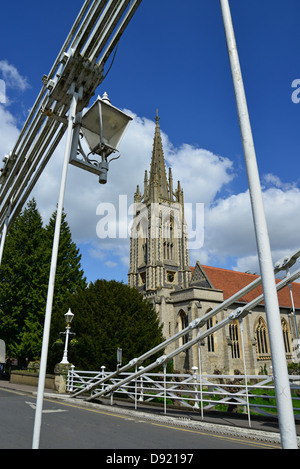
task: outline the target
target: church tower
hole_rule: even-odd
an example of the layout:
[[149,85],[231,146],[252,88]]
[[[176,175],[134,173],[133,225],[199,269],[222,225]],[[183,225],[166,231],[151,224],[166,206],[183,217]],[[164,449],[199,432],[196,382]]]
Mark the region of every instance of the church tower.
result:
[[134,197],[134,214],[130,242],[130,264],[128,276],[128,285],[137,288],[148,296],[164,289],[174,290],[188,287],[191,275],[189,259],[188,238],[187,228],[184,218],[184,206],[183,191],[178,180],[177,189],[173,191],[173,179],[170,167],[167,175],[159,122],[160,118],[156,115],[156,121],[152,155],[149,175],[145,170],[143,194],[138,185]]

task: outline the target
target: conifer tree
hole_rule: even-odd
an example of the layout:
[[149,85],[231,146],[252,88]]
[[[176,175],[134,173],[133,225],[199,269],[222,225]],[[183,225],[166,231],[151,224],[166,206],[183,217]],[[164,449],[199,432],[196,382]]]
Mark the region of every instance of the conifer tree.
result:
[[[55,215],[52,216],[46,228],[43,227],[42,219],[38,211],[34,198],[28,204],[15,221],[7,236],[0,273],[0,338],[5,341],[8,355],[19,359],[19,365],[25,365],[26,359],[35,360],[40,358],[50,266],[55,219]],[[80,256],[79,251],[71,238],[71,233],[64,213],[61,231],[53,307],[53,316],[57,315],[60,320],[56,325],[58,329],[62,330],[64,320],[62,306],[69,292],[73,293],[86,285],[80,265]]]
[[[65,327],[64,314],[69,310],[69,299],[72,294],[76,293],[87,286],[86,279],[80,263],[81,259],[81,255],[79,250],[73,241],[70,229],[66,220],[66,214],[63,212],[62,216],[58,254],[55,281],[50,337],[48,359],[48,368],[51,371],[57,362],[61,360],[62,356],[62,349],[55,346],[60,332],[65,332]],[[52,215],[46,228],[46,241],[47,250],[46,254],[50,267],[52,248],[56,218],[56,210]]]
[[44,261],[44,254],[45,234],[41,217],[37,209],[34,198],[28,204],[21,214],[15,221],[7,236],[0,271],[0,336],[6,343],[8,355],[15,357],[35,357],[39,351],[42,334],[42,321],[45,307],[46,287],[46,275]]
[[143,299],[142,295],[135,289],[116,281],[96,280],[87,287],[71,297],[69,303],[74,316],[72,324],[72,331],[76,332],[77,345],[69,350],[69,360],[81,369],[99,370],[102,365],[106,366],[106,369],[112,371],[116,369],[117,348],[122,348],[123,354],[123,364],[127,363],[132,359],[139,356],[163,341],[162,328],[156,313],[152,305]]
[[[62,217],[60,235],[57,264],[55,281],[54,304],[54,309],[61,307],[65,300],[66,295],[70,293],[75,293],[80,289],[86,287],[86,281],[83,270],[81,268],[81,255],[79,250],[76,245],[72,240],[71,232],[68,224],[66,220],[66,215],[63,211]],[[56,210],[52,215],[46,228],[46,241],[47,255],[49,259],[49,265],[50,265],[55,226],[56,218]]]

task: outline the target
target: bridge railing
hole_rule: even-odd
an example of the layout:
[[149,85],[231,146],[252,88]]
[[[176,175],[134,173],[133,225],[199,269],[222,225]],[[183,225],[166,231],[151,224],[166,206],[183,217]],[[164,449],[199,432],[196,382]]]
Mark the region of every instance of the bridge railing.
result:
[[[136,377],[130,372],[120,373],[117,377],[112,373],[106,372],[104,366],[99,372],[85,371],[79,371],[72,367],[69,371],[67,381],[67,391],[71,393],[78,390],[85,391],[90,398],[99,394],[100,391],[106,390],[110,398],[110,404],[113,405],[114,399],[120,397],[129,399],[134,402],[135,409],[141,404],[159,403],[164,407],[164,412],[167,413],[167,409],[175,406],[200,412],[203,418],[205,412],[212,410],[231,411],[240,412],[248,415],[249,425],[251,427],[251,415],[256,414],[277,417],[277,411],[273,376],[259,375],[248,375],[245,380],[245,375],[199,375],[197,367],[193,367],[193,373],[180,374],[160,373],[146,373]],[[300,418],[300,376],[290,374],[289,378],[295,418]],[[109,392],[110,387],[130,376],[133,375],[133,379],[129,380],[115,391]],[[102,378],[107,378],[98,388],[92,385]]]

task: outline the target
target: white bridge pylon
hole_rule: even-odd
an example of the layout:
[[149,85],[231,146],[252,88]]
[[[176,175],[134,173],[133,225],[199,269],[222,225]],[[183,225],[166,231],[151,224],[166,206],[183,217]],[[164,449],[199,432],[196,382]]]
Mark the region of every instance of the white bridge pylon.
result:
[[[75,84],[76,91],[82,88],[83,94],[77,105],[77,112],[81,112],[87,106],[96,89],[105,78],[104,67],[108,59],[116,47],[129,22],[142,0],[86,0],[57,57],[48,75],[44,75],[42,80],[43,84],[42,88],[21,131],[18,139],[10,154],[4,157],[4,166],[1,171],[0,180],[0,230],[3,244],[7,231],[23,206],[64,134],[67,128],[67,116],[70,108],[72,97],[69,93],[70,85]],[[0,263],[3,249],[3,245],[0,250]]]

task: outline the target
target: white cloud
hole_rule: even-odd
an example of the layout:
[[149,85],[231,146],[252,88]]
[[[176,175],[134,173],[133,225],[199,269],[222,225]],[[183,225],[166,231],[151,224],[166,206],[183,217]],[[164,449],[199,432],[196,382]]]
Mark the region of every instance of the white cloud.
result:
[[202,202],[206,204],[212,203],[219,191],[234,178],[233,169],[233,163],[227,158],[213,154],[212,152],[186,144],[183,144],[179,149],[173,148],[167,148],[166,154],[166,158],[172,169],[174,181],[180,180],[181,186],[184,190],[184,197],[186,202]]
[[[205,236],[203,249],[190,251],[192,265],[198,260],[204,264],[221,265],[231,262],[231,267],[238,270],[258,272],[255,236],[249,195],[248,191],[225,197],[222,189],[233,190],[231,186],[234,179],[234,171],[233,162],[206,150],[184,144],[179,148],[173,147],[167,136],[163,133],[164,151],[166,160],[173,170],[174,182],[180,179],[186,202],[205,202]],[[120,149],[122,157],[112,163],[108,175],[108,185],[100,186],[96,176],[73,167],[69,167],[69,172],[65,203],[68,220],[76,242],[92,243],[94,256],[111,265],[109,255],[118,256],[121,264],[128,265],[129,257],[129,239],[120,239],[118,235],[119,221],[124,222],[124,215],[120,221],[119,204],[119,195],[127,195],[127,201],[121,214],[133,203],[133,197],[137,183],[143,191],[144,170],[150,168],[155,122],[133,115],[134,119],[125,136]],[[300,190],[293,184],[282,184],[279,177],[267,175],[264,180],[269,186],[264,188],[264,200],[274,261],[298,247],[298,234],[300,230]],[[58,161],[62,161],[63,143],[39,182],[35,192],[39,207],[50,215],[56,204],[60,179],[60,172]],[[102,203],[110,203],[116,209],[116,238],[97,239],[96,226],[100,219],[96,214],[97,206]]]
[[110,268],[113,268],[118,266],[118,265],[117,263],[110,260],[106,262],[105,261],[105,265]]
[[0,71],[2,75],[5,82],[7,88],[9,87],[21,90],[22,92],[26,90],[26,89],[30,87],[28,80],[20,74],[16,67],[10,64],[9,64],[7,60],[1,60],[0,63]]
[[293,182],[283,183],[279,177],[278,176],[271,173],[269,173],[263,176],[263,184],[264,184],[268,187],[276,187],[283,190],[287,190],[291,189],[296,188],[299,181],[295,182]]
[[[231,262],[231,266],[234,270],[259,272],[259,267],[252,213],[248,190],[218,201],[206,210],[205,223],[205,242],[203,252],[199,251],[199,256],[204,256],[208,262],[217,260],[221,263]],[[300,190],[292,185],[289,189],[283,190],[276,187],[271,187],[262,191],[272,253],[274,263],[285,255],[291,253],[300,247],[299,237],[300,227]],[[193,253],[194,259],[198,253]],[[279,177],[276,183],[278,187]]]
[[[129,238],[118,238],[119,227],[124,231],[129,208],[132,203],[137,183],[143,191],[144,172],[150,168],[155,123],[148,119],[139,117],[132,113],[134,118],[120,146],[121,158],[112,162],[109,171],[107,185],[99,185],[97,176],[69,165],[64,206],[74,241],[90,247],[89,254],[93,256],[94,262],[108,266],[112,272],[116,264],[127,268],[129,260]],[[258,272],[255,237],[248,191],[234,194],[235,169],[232,161],[207,150],[184,144],[177,148],[173,146],[168,137],[162,132],[166,162],[172,167],[174,184],[180,179],[186,203],[205,202],[205,229],[204,246],[199,250],[190,250],[191,265],[197,260],[205,264],[218,265],[243,271]],[[283,183],[277,175],[267,174],[263,179],[263,194],[274,262],[299,247],[300,217],[300,190],[294,182]],[[63,139],[37,184],[31,196],[35,196],[40,211],[46,223],[57,206],[65,139]],[[117,237],[101,239],[97,238],[96,229],[100,217],[96,212],[100,203],[109,203],[115,207],[117,216],[116,223]],[[0,151],[3,156],[12,149],[19,134],[14,117],[0,105],[0,126],[1,132]],[[127,204],[119,204],[119,194],[127,197]]]
[[0,157],[1,159],[12,150],[16,142],[19,135],[19,131],[16,125],[16,122],[12,114],[8,111],[4,107],[0,105],[0,127],[1,131],[0,146]]
[[[121,158],[111,163],[108,175],[108,182],[105,186],[98,184],[98,177],[72,166],[69,167],[64,206],[73,235],[74,239],[77,243],[92,243],[94,256],[97,251],[106,258],[110,254],[117,255],[123,265],[128,265],[129,257],[129,237],[119,239],[119,229],[126,233],[126,223],[130,223],[128,212],[133,201],[133,196],[138,184],[143,192],[144,176],[145,170],[149,171],[152,152],[155,123],[145,118],[141,118],[129,111],[134,118],[125,135],[120,147]],[[175,186],[176,177],[180,180],[185,193],[185,201],[191,203],[203,201],[209,204],[216,196],[233,178],[232,172],[233,166],[232,162],[203,149],[196,148],[189,145],[183,145],[178,149],[174,148],[166,135],[162,132],[165,156],[168,164],[172,166]],[[39,181],[33,193],[37,200],[40,211],[46,221],[55,209],[58,197],[61,170],[64,148],[64,141],[62,141]],[[102,218],[96,214],[97,208],[102,204],[111,204],[116,214],[116,239],[107,238],[98,240],[96,232],[97,224]],[[121,202],[119,198],[120,194],[123,198]]]

